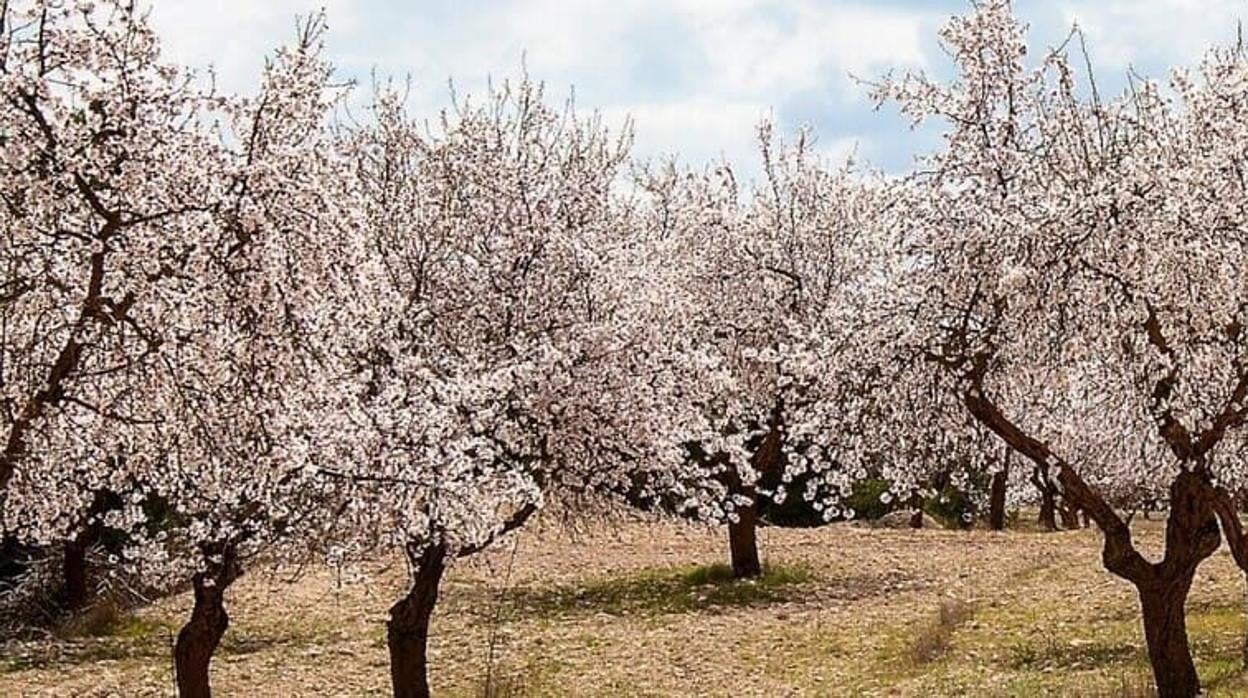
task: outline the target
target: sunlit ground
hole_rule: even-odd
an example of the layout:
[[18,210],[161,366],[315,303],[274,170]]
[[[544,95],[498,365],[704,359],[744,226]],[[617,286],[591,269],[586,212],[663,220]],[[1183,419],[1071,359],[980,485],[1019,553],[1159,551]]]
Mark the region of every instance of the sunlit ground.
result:
[[[1133,587],[1101,570],[1095,531],[1056,533],[875,530],[842,524],[815,530],[765,529],[761,536],[768,572],[756,583],[733,583],[722,564],[726,545],[718,530],[632,522],[571,538],[553,531],[528,531],[478,564],[455,568],[434,621],[433,688],[444,695],[1050,695],[1147,696],[1148,674]],[[384,614],[402,586],[403,566],[378,564],[364,580],[322,574],[289,585],[276,574],[254,571],[237,585],[230,606],[234,620],[214,665],[214,679],[221,695],[381,695],[388,691]],[[189,600],[183,595],[134,614],[119,614],[61,630],[55,638],[6,647],[0,667],[0,696],[43,691],[70,695],[160,693],[171,690],[169,646]],[[1224,550],[1202,566],[1189,605],[1189,627],[1203,682],[1213,695],[1248,694],[1240,653],[1245,624],[1243,579]],[[1138,536],[1151,551],[1160,543],[1160,522],[1137,521]]]

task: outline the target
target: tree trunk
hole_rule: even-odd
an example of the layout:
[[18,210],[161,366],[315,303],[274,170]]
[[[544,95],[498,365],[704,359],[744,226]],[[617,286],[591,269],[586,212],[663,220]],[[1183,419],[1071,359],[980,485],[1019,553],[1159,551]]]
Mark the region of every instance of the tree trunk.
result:
[[1058,509],[1060,514],[1063,528],[1067,530],[1077,530],[1081,527],[1078,508],[1064,501]]
[[1032,472],[1031,480],[1041,496],[1038,522],[1044,530],[1057,531],[1056,512],[1056,497],[1053,485],[1047,481],[1045,476],[1037,466]]
[[[1165,698],[1185,698],[1199,694],[1199,685],[1186,633],[1184,603],[1197,567],[1221,546],[1220,514],[1214,510],[1217,499],[1202,453],[1194,450],[1191,440],[1181,426],[1167,415],[1162,431],[1177,456],[1187,462],[1170,484],[1171,511],[1166,524],[1164,557],[1156,564],[1141,556],[1132,539],[1130,527],[1095,489],[1086,484],[1075,469],[1050,450],[1047,445],[1022,431],[982,394],[982,385],[976,384],[963,395],[965,403],[973,415],[1036,465],[1031,478],[1044,493],[1043,483],[1060,487],[1062,496],[1088,512],[1103,533],[1102,563],[1108,571],[1133,583],[1140,596],[1146,641],[1159,695]],[[1227,528],[1237,528],[1237,521],[1229,521]],[[1050,483],[1044,475],[1056,475]],[[1247,558],[1240,565],[1248,566]]]
[[227,547],[220,554],[221,561],[210,564],[207,571],[193,575],[194,604],[190,619],[179,632],[174,649],[175,670],[178,693],[181,698],[209,698],[211,694],[209,675],[210,662],[229,624],[229,619],[224,603],[224,592],[242,574],[233,550]]
[[924,514],[923,507],[923,497],[917,492],[912,495],[910,502],[910,506],[913,511],[909,523],[910,527],[914,529],[919,529],[923,528],[923,518]]
[[758,510],[757,495],[754,487],[744,485],[734,465],[728,464],[728,493],[734,497],[747,497],[751,502],[747,505],[737,504],[735,511],[736,519],[728,522],[730,558],[734,578],[739,579],[760,577],[762,571],[757,544],[757,528]]
[[1005,528],[1006,514],[1005,510],[1008,478],[1008,456],[1001,470],[993,474],[990,487],[989,516],[989,527],[995,531],[1003,531]]
[[1158,692],[1159,698],[1190,698],[1199,694],[1200,686],[1190,649],[1186,628],[1184,606],[1192,580],[1192,574],[1188,574],[1169,585],[1155,589],[1140,588],[1139,593],[1143,614],[1144,627],[1149,656]]
[[1038,519],[1038,521],[1043,529],[1049,531],[1056,531],[1058,528],[1056,521],[1056,507],[1052,495],[1042,491],[1042,497]]
[[99,518],[106,513],[120,508],[121,504],[116,494],[108,490],[97,490],[81,529],[73,539],[64,546],[62,565],[65,586],[64,595],[66,609],[72,611],[80,610],[91,602],[93,595],[89,585],[90,571],[87,560],[87,555],[91,548],[101,541],[105,529]]
[[1186,629],[1185,604],[1198,565],[1217,550],[1222,538],[1215,507],[1215,491],[1209,484],[1207,472],[1183,471],[1171,483],[1170,510],[1166,526],[1166,549],[1161,563],[1149,564],[1139,573],[1124,575],[1136,585],[1141,601],[1146,642],[1158,693],[1163,698],[1186,698],[1200,694],[1200,685],[1192,657]]
[[62,565],[62,571],[64,579],[64,605],[67,611],[75,611],[84,608],[89,602],[91,597],[89,586],[86,555],[90,547],[85,531],[78,535],[64,546]]
[[[729,543],[733,576],[737,579],[754,578],[763,574],[757,543],[757,529],[759,514],[757,488],[753,484],[745,485],[735,467],[729,464],[727,475],[728,492],[735,497],[746,497],[751,504],[736,507],[737,521],[729,521]],[[783,466],[782,457],[782,425],[783,403],[778,400],[773,407],[767,426],[767,430],[755,448],[751,464],[758,478],[779,474]]]
[[741,579],[761,576],[762,570],[758,552],[756,531],[757,527],[757,505],[737,508],[738,521],[728,523],[731,561],[734,578]]
[[438,597],[440,583],[446,567],[446,548],[443,543],[427,547],[419,556],[410,556],[414,571],[414,580],[409,593],[391,607],[387,630],[387,639],[390,657],[390,668],[394,697],[399,698],[428,698],[430,694],[427,652],[430,620]]

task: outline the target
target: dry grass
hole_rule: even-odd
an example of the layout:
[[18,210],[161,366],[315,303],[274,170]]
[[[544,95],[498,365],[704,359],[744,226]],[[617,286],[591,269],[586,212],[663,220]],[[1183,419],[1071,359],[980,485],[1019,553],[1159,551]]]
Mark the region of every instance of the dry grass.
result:
[[1120,680],[1119,685],[1113,687],[1104,694],[1104,698],[1153,698],[1156,694],[1156,688],[1151,676],[1142,672],[1126,672]]
[[932,619],[921,626],[912,643],[910,650],[911,660],[917,664],[925,664],[936,660],[945,654],[949,647],[954,632],[973,617],[975,608],[971,605],[956,599],[943,600],[937,612]]
[[[812,530],[765,530],[761,539],[769,574],[751,584],[724,579],[724,533],[679,525],[634,524],[588,533],[574,541],[551,531],[527,531],[520,536],[508,585],[509,549],[453,569],[434,622],[431,648],[433,689],[444,696],[860,696],[1142,696],[1151,693],[1134,591],[1101,569],[1099,536],[1093,531],[1063,533],[879,530],[840,525]],[[222,696],[384,696],[388,689],[385,613],[404,585],[402,564],[378,563],[360,580],[317,574],[290,585],[279,572],[249,571],[229,596],[232,625],[213,665],[214,679]],[[183,594],[132,614],[93,620],[83,631],[0,647],[0,695],[169,695],[171,686],[169,651],[174,632],[190,608]],[[1243,578],[1223,550],[1200,568],[1189,608],[1189,630],[1203,683],[1213,696],[1248,695],[1239,652],[1245,626]],[[1139,522],[1135,536],[1155,560],[1161,541],[1159,522]]]

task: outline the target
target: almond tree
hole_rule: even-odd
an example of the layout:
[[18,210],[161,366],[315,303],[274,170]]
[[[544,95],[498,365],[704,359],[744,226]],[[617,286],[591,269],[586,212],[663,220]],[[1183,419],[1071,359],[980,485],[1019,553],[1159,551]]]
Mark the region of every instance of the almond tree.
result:
[[[1219,546],[1219,486],[1237,486],[1238,469],[1217,456],[1240,435],[1248,392],[1244,332],[1245,252],[1242,228],[1242,57],[1239,51],[1214,51],[1199,71],[1175,73],[1172,98],[1153,82],[1136,80],[1123,98],[1106,102],[1092,81],[1079,88],[1064,47],[1046,54],[1037,68],[1025,68],[1025,27],[1013,17],[1007,2],[993,0],[950,22],[941,37],[961,72],[947,85],[917,74],[891,78],[880,86],[880,97],[898,100],[907,115],[946,122],[946,147],[922,161],[913,178],[904,253],[913,272],[914,349],[948,378],[946,385],[969,414],[1029,461],[1066,502],[1086,512],[1104,534],[1103,562],[1108,570],[1134,584],[1139,594],[1149,655],[1161,696],[1193,696],[1200,690],[1185,631],[1184,604],[1197,566]],[[1169,489],[1165,554],[1157,563],[1144,558],[1133,543],[1128,520],[1112,507],[1105,492],[1139,487]],[[1222,526],[1234,532],[1238,523],[1228,510]]]
[[[673,165],[646,174],[641,183],[649,198],[645,224],[667,267],[661,273],[680,277],[669,284],[688,305],[679,329],[690,348],[711,358],[701,363],[721,375],[704,374],[703,398],[694,405],[717,428],[719,443],[687,444],[694,467],[683,469],[696,513],[728,523],[733,575],[748,578],[761,573],[755,533],[760,496],[783,501],[796,481],[805,482],[804,496],[829,519],[854,516],[839,503],[869,470],[886,468],[894,477],[930,461],[902,457],[897,443],[885,443],[877,426],[889,411],[881,398],[893,370],[882,347],[890,346],[897,327],[879,322],[888,302],[891,260],[883,244],[887,211],[884,183],[849,167],[829,168],[815,155],[811,136],[803,131],[791,145],[777,142],[768,123],[758,131],[764,178],[754,187],[743,187],[727,163],[702,172],[682,172]],[[898,488],[910,486],[916,477],[896,478]]]
[[680,459],[678,433],[698,423],[666,414],[680,402],[666,397],[681,386],[650,336],[662,307],[644,287],[647,256],[619,227],[611,190],[627,152],[627,139],[611,139],[596,120],[547,106],[541,87],[527,79],[499,86],[480,102],[464,101],[426,126],[409,117],[400,96],[383,88],[366,126],[343,129],[343,150],[355,168],[355,208],[376,257],[370,273],[360,275],[360,301],[374,312],[363,342],[344,347],[345,374],[356,383],[352,438],[320,471],[349,488],[338,554],[345,556],[379,545],[401,549],[410,564],[413,586],[390,610],[387,634],[395,696],[428,696],[427,649],[429,627],[444,572],[454,561],[476,554],[526,523],[554,492],[626,488],[631,468]]
[[[37,502],[24,469],[45,464],[80,482],[85,496],[108,484],[113,471],[103,466],[120,456],[116,446],[156,421],[144,404],[130,399],[156,361],[160,337],[149,318],[167,295],[178,294],[185,284],[173,266],[185,251],[177,235],[208,214],[206,174],[201,164],[215,160],[213,144],[197,118],[206,100],[185,75],[156,63],[155,39],[128,7],[119,3],[94,9],[58,3],[0,4],[0,80],[0,136],[4,141],[0,215],[4,215],[3,376],[4,451],[0,456],[0,485],[8,518],[18,497]],[[74,509],[59,500],[42,503],[59,511]],[[51,527],[57,516],[41,517]]]
[[[222,110],[229,128],[221,137],[224,165],[217,180],[221,198],[212,211],[211,237],[202,240],[182,271],[196,280],[193,296],[182,299],[176,324],[163,328],[177,344],[162,353],[158,389],[167,414],[157,428],[163,456],[133,476],[148,497],[159,499],[178,523],[163,540],[135,535],[168,555],[165,573],[191,578],[195,605],[174,649],[180,695],[208,695],[208,663],[229,623],[223,596],[253,558],[263,555],[269,562],[308,556],[324,540],[337,500],[316,471],[316,454],[347,425],[336,419],[341,402],[326,355],[342,335],[353,336],[358,325],[348,294],[355,265],[361,261],[357,230],[343,223],[341,180],[347,173],[332,156],[334,145],[323,121],[340,93],[329,87],[331,69],[321,57],[324,22],[318,17],[301,24],[296,43],[280,49],[266,65],[257,96],[231,100]],[[139,558],[142,563],[158,557],[153,553]]]
[[[177,268],[190,246],[182,243],[210,213],[208,169],[217,159],[212,140],[198,117],[211,101],[182,71],[157,64],[156,39],[127,3],[105,3],[97,7],[42,2],[0,3],[0,137],[4,142],[0,179],[4,228],[4,292],[0,312],[0,384],[3,390],[4,451],[0,455],[0,508],[6,533],[39,545],[65,541],[67,572],[80,572],[84,538],[104,508],[95,504],[130,488],[126,464],[160,457],[151,435],[161,407],[145,399],[165,337],[160,329],[188,284]],[[81,589],[86,580],[72,573],[67,586]]]
[[[208,695],[207,664],[227,624],[222,595],[257,548],[309,527],[295,524],[310,492],[299,487],[301,450],[310,438],[302,428],[317,393],[288,392],[309,384],[307,337],[316,336],[331,287],[325,278],[342,251],[325,241],[328,200],[319,187],[327,180],[320,139],[328,70],[318,57],[320,22],[307,23],[296,45],[277,53],[257,98],[218,96],[191,72],[160,62],[158,40],[132,3],[119,1],[95,5],[41,2],[0,6],[0,132],[5,141],[0,179],[5,299],[0,307],[0,366],[7,445],[0,462],[4,530],[34,543],[79,542],[82,528],[106,524],[131,536],[119,565],[141,570],[152,585],[190,576],[196,605],[174,651],[181,694]],[[152,523],[145,507],[159,501],[167,518]],[[95,505],[102,491],[121,500],[104,511]]]

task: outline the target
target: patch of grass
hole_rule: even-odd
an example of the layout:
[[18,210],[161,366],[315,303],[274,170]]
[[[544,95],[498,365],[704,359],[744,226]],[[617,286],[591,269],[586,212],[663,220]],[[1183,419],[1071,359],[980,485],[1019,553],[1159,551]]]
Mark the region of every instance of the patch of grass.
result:
[[297,646],[299,638],[291,636],[269,636],[235,632],[228,632],[222,637],[218,653],[222,655],[240,656],[256,653],[280,645]]
[[521,615],[544,617],[580,613],[605,613],[614,615],[679,613],[709,609],[753,606],[796,599],[796,590],[817,580],[814,573],[803,567],[783,565],[766,565],[760,578],[735,580],[729,565],[716,565],[644,570],[627,576],[593,579],[575,587],[559,587],[551,589],[519,589],[512,596],[512,603]]
[[[101,661],[145,660],[156,657],[167,657],[178,627],[174,622],[142,616],[124,607],[106,601],[83,611],[57,628],[56,641],[29,645],[27,651],[14,652],[0,660],[0,674],[37,669],[51,669],[89,664]],[[318,626],[291,626],[285,631],[259,632],[230,628],[223,637],[216,656],[242,656],[278,647],[296,648],[324,641],[331,632]]]
[[58,628],[56,634],[63,638],[107,638],[111,637],[132,640],[143,640],[169,631],[169,626],[160,622],[141,617],[116,602],[107,599],[88,608],[68,619]]
[[82,646],[69,648],[62,652],[29,654],[7,658],[2,666],[4,674],[30,670],[87,664],[102,661],[114,661],[155,656],[155,652],[151,652],[115,643],[93,643]]
[[1156,694],[1156,688],[1151,677],[1147,672],[1127,671],[1113,681],[1109,687],[1101,691],[1087,694],[1092,698],[1153,698]]
[[1041,643],[1029,642],[1015,645],[1010,652],[1010,667],[1019,670],[1084,670],[1136,664],[1142,659],[1144,651],[1130,644],[1092,641],[1082,642],[1078,641],[1060,642],[1051,637],[1046,637]]
[[555,662],[534,658],[522,664],[505,663],[494,666],[492,671],[482,676],[474,694],[479,698],[515,698],[538,695],[548,695],[556,692],[551,683],[551,677],[558,672],[559,666]]
[[955,599],[950,599],[942,602],[935,616],[923,625],[912,640],[909,651],[909,657],[914,664],[926,664],[941,658],[948,649],[954,632],[975,615],[974,606]]
[[[278,647],[293,651],[316,651],[323,646],[333,642],[337,634],[336,628],[319,620],[304,618],[297,622],[289,622],[284,625],[269,624],[241,626],[231,626],[222,638],[217,654],[239,656],[257,653]],[[380,637],[380,647],[386,647],[384,629]]]
[[83,641],[60,642],[53,644],[46,644],[38,649],[14,653],[0,660],[0,673],[13,673],[30,670],[68,667],[88,664],[103,661],[144,660],[167,655],[169,649],[156,642],[137,641],[131,638],[108,637],[104,638],[91,638]]
[[132,610],[110,600],[104,600],[67,619],[54,629],[53,640],[40,643],[23,643],[14,646],[0,662],[0,673],[10,673],[28,670],[81,665],[101,661],[113,661],[148,658],[162,655],[168,651],[168,639],[173,631],[171,626],[161,621],[137,615]]

